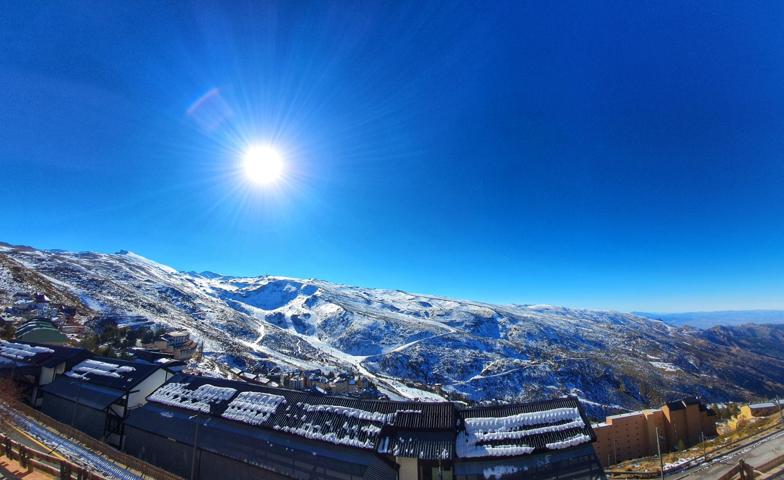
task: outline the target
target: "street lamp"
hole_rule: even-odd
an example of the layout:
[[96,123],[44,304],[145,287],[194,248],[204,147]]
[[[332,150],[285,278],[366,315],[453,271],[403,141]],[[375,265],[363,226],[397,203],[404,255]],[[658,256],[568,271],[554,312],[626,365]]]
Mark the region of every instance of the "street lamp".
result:
[[661,452],[660,443],[660,439],[658,427],[656,427],[656,435],[657,449],[657,453],[659,458],[660,468],[660,479],[663,480],[664,476],[663,471],[664,473],[663,466],[663,460]]
[[[196,461],[198,446],[198,439],[199,431],[201,424],[201,415],[198,413],[188,418],[191,419],[195,418],[197,419],[195,427],[193,447],[190,474],[189,480],[196,480]],[[207,425],[212,418],[210,417],[204,422],[204,426],[208,426]]]

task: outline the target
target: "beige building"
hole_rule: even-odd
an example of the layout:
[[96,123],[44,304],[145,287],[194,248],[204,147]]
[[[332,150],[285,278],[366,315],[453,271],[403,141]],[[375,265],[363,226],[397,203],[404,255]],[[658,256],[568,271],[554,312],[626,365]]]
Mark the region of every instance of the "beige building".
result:
[[679,448],[693,445],[699,442],[703,436],[708,437],[716,435],[716,414],[695,398],[667,402],[662,408],[638,411],[607,417],[604,422],[592,426],[598,439],[594,443],[594,448],[599,459],[603,466],[611,465],[625,460],[655,455],[657,451],[656,436],[658,432],[661,451],[666,452]]

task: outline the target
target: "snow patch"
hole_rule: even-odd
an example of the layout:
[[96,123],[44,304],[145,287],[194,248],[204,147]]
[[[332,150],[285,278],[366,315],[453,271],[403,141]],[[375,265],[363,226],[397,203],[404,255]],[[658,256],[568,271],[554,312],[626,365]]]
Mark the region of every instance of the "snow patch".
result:
[[669,372],[676,372],[681,370],[679,367],[671,363],[654,361],[650,361],[649,363],[656,368]]
[[0,355],[17,360],[24,360],[30,357],[32,357],[40,353],[52,353],[55,351],[46,347],[29,345],[20,343],[9,342],[4,340],[0,340]]
[[278,395],[259,392],[241,392],[237,397],[230,402],[226,410],[222,415],[225,418],[239,421],[253,425],[259,425],[265,422],[277,409],[280,404],[285,403],[285,397]]
[[236,389],[228,387],[219,387],[209,384],[204,384],[194,390],[186,388],[188,383],[182,383],[172,382],[161,387],[148,397],[148,400],[153,401],[167,405],[206,413],[210,413],[210,404],[217,403],[230,399],[236,393]]
[[108,377],[117,378],[122,378],[121,374],[135,371],[134,367],[120,365],[89,359],[91,360],[84,360],[69,371],[64,374],[70,377],[86,380],[90,379],[87,375],[91,374]]

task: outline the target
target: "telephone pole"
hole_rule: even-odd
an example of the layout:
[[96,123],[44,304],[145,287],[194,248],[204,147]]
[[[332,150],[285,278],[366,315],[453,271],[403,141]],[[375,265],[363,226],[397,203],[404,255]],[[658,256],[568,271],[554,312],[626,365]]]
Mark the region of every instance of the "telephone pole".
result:
[[707,448],[705,442],[704,432],[700,432],[702,446],[703,448],[703,463],[707,461],[707,454],[706,450]]
[[661,452],[659,434],[658,427],[656,427],[656,433],[657,453],[659,458],[660,466],[660,479],[663,480],[664,476],[663,471],[663,461]]

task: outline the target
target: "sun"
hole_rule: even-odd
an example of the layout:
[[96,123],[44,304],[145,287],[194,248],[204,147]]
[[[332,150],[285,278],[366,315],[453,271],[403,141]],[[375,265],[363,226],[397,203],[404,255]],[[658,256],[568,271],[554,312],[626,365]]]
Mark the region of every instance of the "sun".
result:
[[245,175],[251,182],[261,185],[266,185],[274,183],[282,177],[283,169],[283,161],[279,151],[268,145],[251,145],[245,152],[243,156],[243,167]]

